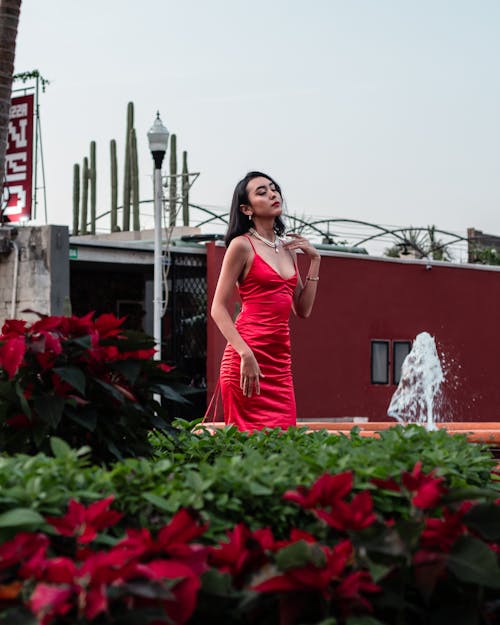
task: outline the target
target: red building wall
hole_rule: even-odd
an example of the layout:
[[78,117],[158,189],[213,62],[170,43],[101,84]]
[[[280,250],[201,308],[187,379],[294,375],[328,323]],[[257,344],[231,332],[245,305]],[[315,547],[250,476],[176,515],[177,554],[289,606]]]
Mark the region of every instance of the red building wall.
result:
[[[310,318],[305,320],[292,317],[291,322],[293,366],[298,419],[310,419],[366,417],[372,420],[383,420],[396,385],[371,385],[370,374],[371,340],[413,340],[418,333],[426,331],[435,337],[445,372],[441,413],[444,420],[465,421],[500,421],[500,351],[499,347],[500,269],[482,266],[381,258],[327,252],[322,258],[321,275],[315,308]],[[207,330],[207,372],[210,397],[217,380],[220,358],[225,345],[225,340],[210,318]],[[207,272],[208,302],[210,307],[225,248],[210,244],[207,250]],[[299,265],[304,276],[307,260],[299,257]]]

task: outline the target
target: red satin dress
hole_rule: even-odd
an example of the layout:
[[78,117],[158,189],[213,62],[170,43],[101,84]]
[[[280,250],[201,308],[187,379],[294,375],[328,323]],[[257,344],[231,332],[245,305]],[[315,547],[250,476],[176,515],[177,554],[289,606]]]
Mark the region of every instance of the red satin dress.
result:
[[237,330],[252,350],[261,370],[265,377],[260,379],[260,395],[253,393],[251,397],[244,396],[240,386],[240,356],[228,342],[223,355],[220,373],[220,386],[226,424],[235,424],[240,430],[249,431],[267,427],[272,428],[279,427],[283,429],[296,425],[296,408],[291,366],[289,320],[297,278],[297,272],[286,280],[257,253],[251,239],[247,236],[252,246],[254,255],[251,267],[247,275],[238,288],[242,302],[242,309],[235,322]]

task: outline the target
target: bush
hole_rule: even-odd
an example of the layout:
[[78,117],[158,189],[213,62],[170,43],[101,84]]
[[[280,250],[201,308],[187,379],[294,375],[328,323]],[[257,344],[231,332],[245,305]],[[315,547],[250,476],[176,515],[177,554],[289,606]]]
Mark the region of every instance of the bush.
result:
[[0,457],[0,623],[23,625],[183,625],[373,625],[450,623],[488,625],[500,620],[500,522],[499,487],[489,449],[443,432],[428,432],[416,425],[387,430],[380,440],[364,438],[353,431],[350,438],[299,429],[242,434],[231,428],[214,434],[192,434],[188,425],[177,423],[171,435],[153,435],[154,459],[129,458],[106,467],[90,464],[89,448],[74,450],[57,437],[50,440],[53,459],[43,454]]
[[148,432],[154,428],[166,429],[168,420],[167,412],[155,399],[155,393],[177,402],[187,402],[173,387],[170,367],[153,359],[154,340],[144,334],[125,330],[121,327],[124,320],[106,313],[94,320],[92,312],[83,317],[57,317],[43,316],[33,324],[18,320],[6,321],[0,336],[0,448],[12,453],[48,451],[50,436],[56,435],[75,447],[90,444],[94,460],[100,462],[123,457],[150,454]]
[[457,497],[494,499],[499,496],[498,482],[490,476],[495,463],[486,447],[468,443],[464,436],[451,436],[443,432],[427,432],[415,424],[406,428],[398,426],[384,434],[380,440],[361,437],[354,432],[351,438],[319,432],[307,433],[304,429],[285,432],[274,430],[249,436],[231,428],[213,435],[194,435],[188,430],[175,429],[175,435],[155,437],[156,459],[129,458],[111,465],[107,468],[92,466],[89,461],[89,450],[73,451],[60,441],[52,440],[55,459],[41,454],[33,456],[0,457],[0,515],[16,508],[28,508],[41,514],[55,516],[63,513],[71,497],[87,504],[111,495],[115,495],[115,505],[123,514],[122,525],[115,528],[117,535],[126,527],[146,527],[153,530],[163,526],[180,508],[189,508],[200,512],[211,523],[205,536],[211,540],[219,540],[230,526],[243,522],[252,529],[269,525],[277,538],[287,538],[291,526],[312,530],[315,520],[299,507],[281,499],[284,493],[299,486],[308,486],[326,472],[334,474],[352,470],[354,493],[366,489],[371,492],[377,514],[405,519],[410,512],[407,500],[389,490],[376,487],[374,481],[396,478],[422,461],[422,471],[435,471],[447,488]]
[[[372,480],[372,489],[354,490],[354,472],[324,473],[308,487],[302,486],[285,492],[281,500],[301,509],[313,519],[309,532],[294,524],[285,539],[277,539],[271,527],[248,528],[244,523],[228,524],[226,537],[210,542],[202,516],[182,508],[158,532],[130,530],[116,538],[116,526],[121,514],[111,508],[112,496],[87,506],[73,500],[64,516],[39,518],[17,510],[0,516],[0,527],[10,526],[14,536],[0,545],[0,622],[22,625],[87,625],[127,625],[140,622],[145,625],[374,625],[448,623],[496,623],[500,617],[500,570],[498,560],[500,548],[500,502],[478,494],[467,498],[446,486],[445,479],[417,464],[410,470],[385,480]],[[407,514],[379,514],[374,504],[374,489],[390,493],[407,507]],[[72,455],[61,443],[53,441],[60,457]]]

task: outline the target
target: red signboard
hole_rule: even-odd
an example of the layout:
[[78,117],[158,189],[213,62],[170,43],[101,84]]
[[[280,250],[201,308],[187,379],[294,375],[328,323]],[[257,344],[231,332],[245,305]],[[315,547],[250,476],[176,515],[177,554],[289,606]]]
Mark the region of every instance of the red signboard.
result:
[[33,128],[34,94],[12,98],[9,118],[8,139],[5,170],[5,188],[8,200],[6,209],[4,213],[11,222],[19,222],[31,218],[32,200],[33,147]]

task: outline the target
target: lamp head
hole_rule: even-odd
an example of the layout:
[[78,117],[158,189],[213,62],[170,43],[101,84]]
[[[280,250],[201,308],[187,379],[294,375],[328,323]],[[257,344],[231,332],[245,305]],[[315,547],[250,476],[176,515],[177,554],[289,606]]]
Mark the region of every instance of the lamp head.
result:
[[157,112],[157,116],[153,124],[153,125],[147,133],[150,151],[153,153],[156,152],[161,152],[165,153],[167,149],[169,137],[169,131],[163,124],[160,118],[159,112]]

